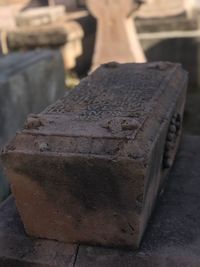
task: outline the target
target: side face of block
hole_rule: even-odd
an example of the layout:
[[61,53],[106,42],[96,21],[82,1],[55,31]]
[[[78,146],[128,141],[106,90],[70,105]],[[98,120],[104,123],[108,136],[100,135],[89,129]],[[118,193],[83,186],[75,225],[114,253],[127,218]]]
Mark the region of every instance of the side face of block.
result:
[[111,63],[104,65],[82,81],[79,86],[68,95],[51,106],[37,116],[28,117],[25,129],[9,144],[2,155],[6,170],[11,182],[13,192],[26,229],[30,235],[63,241],[117,246],[121,245],[138,247],[155,202],[156,197],[173,162],[180,138],[182,117],[183,113],[187,83],[187,75],[178,64],[156,62],[145,64],[123,64]]

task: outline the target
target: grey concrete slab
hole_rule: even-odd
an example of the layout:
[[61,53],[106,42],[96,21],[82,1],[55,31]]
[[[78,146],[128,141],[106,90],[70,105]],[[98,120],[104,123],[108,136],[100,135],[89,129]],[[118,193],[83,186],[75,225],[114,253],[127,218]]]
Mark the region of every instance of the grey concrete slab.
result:
[[136,251],[120,248],[116,249],[99,247],[80,246],[77,252],[75,246],[68,245],[52,241],[36,239],[32,239],[26,236],[20,219],[15,207],[12,197],[0,207],[0,267],[34,266],[45,267],[53,266],[60,267],[64,266],[89,267],[106,267],[110,266],[119,267],[144,267],[196,267],[200,266],[200,166],[199,162],[200,154],[200,136],[187,136],[184,137],[174,166],[168,180],[165,191],[160,197],[157,203],[155,211],[151,219],[140,249]]

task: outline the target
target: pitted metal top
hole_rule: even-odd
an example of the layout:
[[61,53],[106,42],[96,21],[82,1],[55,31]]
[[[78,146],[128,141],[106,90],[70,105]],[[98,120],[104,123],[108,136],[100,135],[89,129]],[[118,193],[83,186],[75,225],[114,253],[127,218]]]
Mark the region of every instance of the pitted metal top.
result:
[[182,75],[180,71],[181,67],[177,64],[157,62],[158,63],[138,64],[120,64],[112,62],[102,66],[86,78],[82,80],[80,84],[68,95],[49,107],[37,116],[29,119],[30,123],[25,132],[45,135],[81,137],[108,138],[114,139],[123,138],[134,139],[137,133],[147,118],[150,113],[158,104],[158,100],[162,94],[166,91],[167,84],[176,77],[177,82]]
[[42,114],[72,114],[77,115],[79,119],[90,120],[97,120],[110,117],[129,117],[139,119],[148,111],[157,95],[162,93],[163,86],[166,81],[176,69],[177,65],[166,63],[134,64],[124,64],[110,63],[103,66],[82,81],[78,87],[60,101],[46,109]]
[[[170,114],[174,104],[173,102],[183,89],[186,84],[186,75],[179,64],[158,62],[145,64],[120,64],[113,62],[102,66],[86,78],[68,95],[49,107],[41,113],[37,115],[30,115],[27,120],[25,128],[22,133],[18,135],[15,143],[20,151],[29,151],[36,152],[39,147],[39,151],[49,151],[57,153],[62,153],[108,155],[128,155],[134,152],[134,157],[145,153],[158,132],[161,125]],[[137,142],[131,142],[137,138]],[[133,148],[134,143],[137,147]]]

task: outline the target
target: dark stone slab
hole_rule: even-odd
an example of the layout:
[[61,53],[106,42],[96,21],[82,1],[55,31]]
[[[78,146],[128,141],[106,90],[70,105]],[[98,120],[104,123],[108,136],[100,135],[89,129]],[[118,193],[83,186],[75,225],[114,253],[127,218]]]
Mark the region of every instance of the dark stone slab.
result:
[[36,239],[28,237],[25,233],[24,228],[17,211],[13,197],[9,197],[1,206],[0,211],[0,267],[27,267],[31,266],[44,267],[65,267],[72,266],[75,259],[77,247],[76,245],[70,245],[62,243],[59,243],[55,241]]
[[200,266],[200,166],[199,162],[200,152],[200,137],[192,137],[188,136],[183,139],[181,147],[164,193],[160,198],[147,230],[140,249],[134,252],[118,249],[118,250],[94,247],[80,247],[76,263],[76,267],[88,267],[92,266],[99,267],[116,266],[153,267],[159,266],[166,267],[187,267],[195,267]]

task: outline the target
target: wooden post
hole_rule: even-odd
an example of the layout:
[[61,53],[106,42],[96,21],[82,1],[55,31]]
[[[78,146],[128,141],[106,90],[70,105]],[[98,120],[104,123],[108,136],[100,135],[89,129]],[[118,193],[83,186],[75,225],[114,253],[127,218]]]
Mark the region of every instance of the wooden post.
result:
[[133,12],[133,10],[137,8],[138,4],[133,4],[133,0],[103,0],[99,1],[95,0],[87,0],[86,2],[88,7],[91,12],[97,19],[97,30],[96,39],[95,50],[93,58],[93,64],[92,69],[94,69],[101,64],[111,61],[116,61],[121,63],[130,62],[145,62],[146,60],[144,53],[138,39],[137,33],[133,18],[130,16]]
[[55,6],[55,0],[48,0],[49,7],[50,6]]

